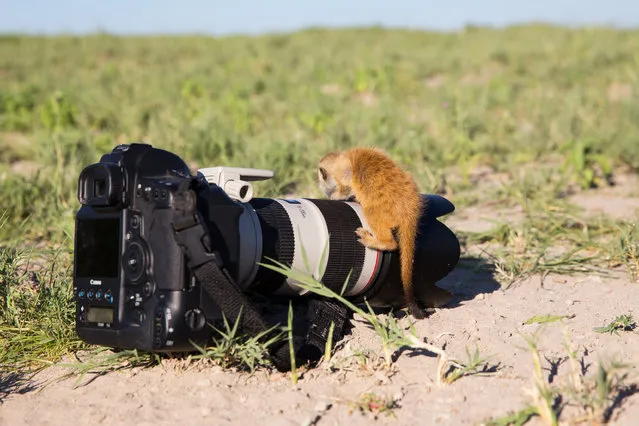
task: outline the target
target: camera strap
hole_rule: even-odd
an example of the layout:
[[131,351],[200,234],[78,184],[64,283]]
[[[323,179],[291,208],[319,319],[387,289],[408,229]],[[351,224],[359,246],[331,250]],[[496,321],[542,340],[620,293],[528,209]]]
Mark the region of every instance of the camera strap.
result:
[[[220,308],[229,321],[240,319],[241,330],[253,337],[262,334],[265,340],[275,335],[257,308],[235,283],[233,279],[223,267],[221,260],[211,249],[210,235],[196,207],[194,192],[186,190],[178,192],[173,224],[175,240],[185,253],[188,261],[188,267],[210,297]],[[302,362],[319,360],[325,352],[332,322],[333,326],[330,351],[342,338],[351,312],[342,304],[326,298],[308,300],[310,326],[305,338],[294,338],[295,359]],[[291,367],[289,340],[275,342],[269,346],[270,359],[279,371],[289,371]],[[184,184],[191,188],[194,180]]]

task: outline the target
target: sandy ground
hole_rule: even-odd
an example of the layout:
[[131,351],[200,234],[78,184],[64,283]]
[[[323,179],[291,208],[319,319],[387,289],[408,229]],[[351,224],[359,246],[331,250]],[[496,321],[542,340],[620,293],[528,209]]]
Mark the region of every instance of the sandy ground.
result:
[[[352,334],[347,336],[333,360],[334,368],[319,367],[304,373],[296,385],[292,384],[289,374],[258,372],[253,375],[223,371],[220,367],[179,368],[170,362],[149,369],[127,370],[84,379],[82,386],[74,388],[75,379],[66,380],[41,388],[41,383],[66,372],[59,365],[48,369],[26,383],[14,376],[0,384],[0,425],[19,425],[132,424],[136,425],[201,424],[331,425],[398,424],[443,425],[481,424],[483,420],[524,408],[529,400],[526,392],[532,387],[533,358],[520,334],[538,331],[540,349],[544,357],[544,378],[554,384],[567,383],[571,370],[563,344],[565,330],[584,365],[588,377],[593,376],[598,360],[616,358],[631,365],[639,362],[638,331],[623,332],[617,335],[595,333],[592,328],[607,324],[620,314],[630,314],[639,319],[639,283],[630,281],[623,271],[611,271],[605,276],[595,275],[532,277],[503,290],[490,274],[476,269],[464,262],[438,284],[454,292],[455,298],[450,307],[437,310],[428,318],[415,324],[418,335],[439,346],[445,345],[448,354],[461,360],[466,360],[466,349],[478,347],[482,355],[493,355],[488,365],[494,370],[493,374],[466,376],[449,385],[437,385],[437,358],[430,353],[402,351],[391,371],[385,370],[376,359],[380,353],[379,340],[373,331],[356,318]],[[636,195],[614,189],[577,195],[574,201],[594,214],[602,212],[620,217],[636,218],[639,201]],[[463,213],[458,212],[445,222],[454,230],[482,230],[501,215],[493,210],[474,209]],[[632,387],[620,397],[612,416],[611,424],[632,425],[639,423],[639,393]],[[366,392],[396,401],[391,415],[360,411],[354,405]],[[564,323],[524,324],[532,315],[568,315]],[[566,406],[559,418],[567,422],[578,412],[576,407]],[[637,383],[638,372],[633,367],[629,384]],[[533,418],[528,425],[542,424],[538,418]],[[625,188],[637,188],[632,181]]]

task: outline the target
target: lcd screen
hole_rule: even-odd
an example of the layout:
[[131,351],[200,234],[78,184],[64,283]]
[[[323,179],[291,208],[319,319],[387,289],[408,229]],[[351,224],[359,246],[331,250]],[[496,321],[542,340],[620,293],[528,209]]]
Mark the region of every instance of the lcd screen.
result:
[[81,277],[110,278],[117,278],[119,269],[119,258],[120,254],[119,241],[119,218],[109,218],[107,219],[79,219],[76,224],[76,249],[75,253],[76,261],[76,276]]
[[112,324],[113,320],[114,312],[112,308],[107,308],[89,307],[87,310],[87,321],[93,323],[107,323]]

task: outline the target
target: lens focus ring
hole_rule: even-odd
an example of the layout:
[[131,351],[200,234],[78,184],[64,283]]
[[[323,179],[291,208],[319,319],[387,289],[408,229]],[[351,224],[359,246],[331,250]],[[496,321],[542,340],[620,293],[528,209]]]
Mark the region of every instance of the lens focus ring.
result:
[[349,280],[344,293],[348,293],[360,277],[365,259],[365,248],[357,239],[354,233],[356,229],[362,225],[358,215],[348,204],[329,200],[307,199],[317,206],[323,216],[327,226],[330,240],[328,261],[322,281],[327,287],[336,292],[340,293],[348,277]]

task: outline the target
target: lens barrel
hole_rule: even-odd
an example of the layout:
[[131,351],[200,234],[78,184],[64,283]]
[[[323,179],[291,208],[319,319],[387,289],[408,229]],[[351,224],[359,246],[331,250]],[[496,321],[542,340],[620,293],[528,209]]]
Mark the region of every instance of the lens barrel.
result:
[[[272,264],[271,259],[290,266],[295,270],[312,275],[338,294],[345,287],[344,295],[356,301],[366,300],[373,306],[403,306],[403,290],[400,277],[398,252],[382,252],[364,247],[358,240],[355,232],[360,226],[369,229],[359,204],[351,202],[315,199],[283,199],[255,198],[244,206],[258,217],[262,245],[260,263]],[[437,195],[423,195],[428,207],[420,220],[414,260],[414,285],[419,299],[427,306],[437,306],[449,297],[449,293],[436,287],[434,283],[449,273],[459,260],[460,248],[457,238],[437,217],[453,212],[454,206],[447,200]],[[304,295],[304,290],[297,286],[295,280],[263,266],[259,266],[251,282],[241,283],[242,287],[258,293],[289,296]]]

